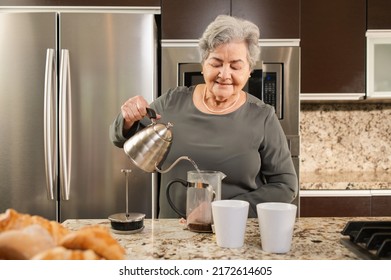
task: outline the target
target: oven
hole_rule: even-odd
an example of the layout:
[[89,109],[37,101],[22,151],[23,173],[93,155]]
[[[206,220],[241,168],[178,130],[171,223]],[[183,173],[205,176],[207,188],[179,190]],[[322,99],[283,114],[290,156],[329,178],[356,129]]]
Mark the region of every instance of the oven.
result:
[[[299,160],[300,152],[299,118],[300,108],[299,91],[300,93],[300,48],[297,42],[285,41],[283,40],[274,42],[261,40],[260,43],[261,48],[260,59],[253,71],[249,80],[244,89],[247,92],[255,96],[274,107],[278,118],[286,135],[298,178],[300,164]],[[201,58],[198,48],[198,40],[162,40],[162,48],[161,89],[163,94],[173,87],[182,85],[187,86],[204,83],[203,77],[201,73]],[[298,195],[294,203],[299,205],[299,197]]]

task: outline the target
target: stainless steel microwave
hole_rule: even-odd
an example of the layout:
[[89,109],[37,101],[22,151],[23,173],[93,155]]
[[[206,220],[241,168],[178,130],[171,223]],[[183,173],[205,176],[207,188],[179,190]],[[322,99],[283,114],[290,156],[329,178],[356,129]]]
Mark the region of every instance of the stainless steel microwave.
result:
[[[277,115],[279,119],[283,118],[282,102],[283,98],[282,83],[282,78],[283,63],[259,63],[252,73],[248,81],[243,90],[257,97],[266,103],[274,106]],[[178,63],[178,85],[190,86],[205,83],[201,72],[201,67],[200,63]]]

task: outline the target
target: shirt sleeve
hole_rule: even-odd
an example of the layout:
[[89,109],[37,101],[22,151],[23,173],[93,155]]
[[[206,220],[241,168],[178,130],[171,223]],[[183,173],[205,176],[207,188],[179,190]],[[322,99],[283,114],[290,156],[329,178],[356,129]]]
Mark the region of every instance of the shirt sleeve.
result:
[[140,130],[141,126],[140,122],[135,122],[125,136],[123,133],[123,125],[124,121],[123,117],[121,113],[119,113],[109,128],[109,133],[110,141],[116,146],[120,148],[123,148],[124,143],[139,130]]

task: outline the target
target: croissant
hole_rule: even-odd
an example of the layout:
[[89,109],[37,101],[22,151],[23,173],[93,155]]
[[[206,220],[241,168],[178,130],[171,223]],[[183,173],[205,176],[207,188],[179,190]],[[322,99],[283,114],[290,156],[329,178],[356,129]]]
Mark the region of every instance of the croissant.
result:
[[8,209],[5,213],[0,214],[0,259],[39,259],[46,260],[50,259],[77,260],[81,260],[85,259],[92,260],[104,259],[115,260],[119,260],[124,259],[125,253],[124,249],[111,235],[108,229],[102,226],[87,226],[76,231],[71,231],[55,221],[50,221],[42,217],[19,213],[13,209]]
[[28,214],[23,214],[19,213],[13,209],[7,209],[6,212],[0,215],[0,232],[10,230],[15,230],[22,229],[33,224],[37,224],[41,226],[46,229],[53,238],[57,245],[63,237],[69,233],[69,230],[60,224],[54,221],[50,221],[40,216],[32,216]]
[[77,231],[70,233],[62,239],[61,244],[64,247],[70,249],[82,250],[86,250],[91,249],[100,256],[105,259],[114,260],[120,260],[124,259],[125,251],[123,247],[112,237],[108,229],[98,225],[93,226],[86,226]]
[[13,229],[0,233],[0,259],[19,260],[24,260],[32,258],[36,254],[41,252],[52,248],[56,246],[55,242],[50,234],[44,228],[39,225],[30,225],[20,230]]
[[34,260],[98,260],[102,259],[101,257],[96,254],[93,250],[75,250],[67,249],[63,247],[56,247],[49,249],[40,253],[39,253],[32,258]]

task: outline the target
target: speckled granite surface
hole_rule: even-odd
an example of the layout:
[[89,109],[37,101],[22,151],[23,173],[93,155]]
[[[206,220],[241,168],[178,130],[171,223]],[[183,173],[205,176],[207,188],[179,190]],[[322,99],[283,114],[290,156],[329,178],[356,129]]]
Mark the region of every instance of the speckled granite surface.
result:
[[301,104],[300,128],[301,138],[300,174],[301,188],[307,190],[318,189],[352,189],[356,190],[369,189],[391,189],[391,104],[366,104],[355,103],[351,104]]
[[330,171],[326,172],[304,172],[300,174],[301,183],[300,185],[302,190],[391,190],[391,173],[385,172],[337,172]]
[[[291,251],[286,254],[273,254],[262,251],[258,223],[258,219],[249,219],[246,230],[244,247],[237,249],[221,248],[217,246],[214,233],[195,233],[188,230],[176,219],[164,219],[156,220],[146,219],[144,223],[145,227],[141,232],[133,234],[112,234],[126,250],[128,259],[172,259],[176,260],[203,259],[271,259],[284,260],[288,259],[301,260],[315,260],[330,259],[334,260],[345,259],[359,259],[356,255],[339,242],[343,236],[340,233],[347,221],[353,220],[358,218],[297,218],[295,225]],[[84,226],[98,224],[111,228],[110,223],[107,219],[97,220],[86,220],[67,220],[63,223],[68,229],[76,230]],[[366,220],[379,220],[384,218],[372,218],[366,218]]]

